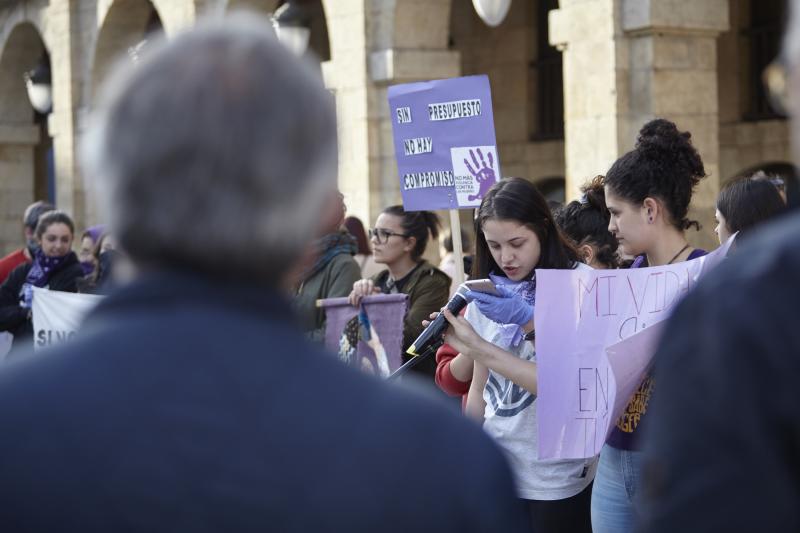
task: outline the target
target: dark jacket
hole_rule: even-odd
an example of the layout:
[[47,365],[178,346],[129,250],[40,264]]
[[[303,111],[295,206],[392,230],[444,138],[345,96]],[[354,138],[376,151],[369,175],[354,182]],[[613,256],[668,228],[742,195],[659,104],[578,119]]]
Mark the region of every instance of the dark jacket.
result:
[[800,214],[757,231],[717,269],[708,274],[677,308],[669,322],[655,359],[655,386],[649,411],[650,423],[644,434],[643,532],[721,531],[730,532],[776,531],[800,531],[800,416],[798,394],[800,375],[800,244]]
[[317,301],[322,299],[348,296],[353,288],[354,283],[361,278],[360,269],[352,255],[343,253],[333,257],[324,267],[302,283],[298,289],[294,302],[295,308],[304,324],[304,328],[311,339],[320,342],[324,341],[325,316],[324,309],[317,307]]
[[214,280],[161,274],[115,291],[92,311],[78,337],[40,357],[20,359],[0,372],[0,426],[9,438],[0,438],[0,523],[6,531],[354,531],[438,531],[442,532],[523,531],[527,523],[513,491],[511,475],[500,451],[477,426],[422,398],[354,371],[306,340],[288,312],[290,303],[273,292],[250,286],[226,285]]
[[[20,292],[29,272],[32,267],[32,263],[24,263],[15,268],[0,287],[0,331],[8,331],[14,335],[14,347],[17,348],[25,342],[29,342],[33,334],[33,328],[28,309],[20,307]],[[84,276],[77,256],[71,251],[67,258],[57,271],[52,274],[46,287],[52,290],[66,292],[77,292],[77,282]]]
[[[403,359],[405,363],[410,357],[405,352],[423,331],[422,321],[428,319],[431,313],[440,311],[442,307],[447,304],[449,297],[451,278],[446,274],[426,261],[423,261],[410,275],[409,279],[403,284],[402,292],[409,295],[407,314],[404,319],[403,338]],[[425,361],[415,366],[414,370],[433,377],[435,373],[436,366],[435,357],[431,356]],[[376,286],[384,286],[389,275],[387,269],[372,277]]]

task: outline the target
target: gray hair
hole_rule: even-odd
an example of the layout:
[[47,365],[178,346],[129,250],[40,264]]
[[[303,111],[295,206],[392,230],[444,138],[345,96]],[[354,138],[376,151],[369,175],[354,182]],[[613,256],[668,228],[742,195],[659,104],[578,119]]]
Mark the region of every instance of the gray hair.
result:
[[314,234],[324,196],[336,186],[336,122],[332,98],[311,66],[294,57],[274,36],[267,20],[251,15],[236,15],[225,20],[204,22],[169,42],[154,43],[136,66],[120,66],[105,88],[94,126],[83,143],[86,172],[95,179],[109,226],[134,263],[146,268],[174,268],[275,286]]
[[54,210],[56,208],[51,203],[43,201],[37,201],[27,207],[23,216],[23,225],[33,231],[36,229],[39,219],[44,213]]

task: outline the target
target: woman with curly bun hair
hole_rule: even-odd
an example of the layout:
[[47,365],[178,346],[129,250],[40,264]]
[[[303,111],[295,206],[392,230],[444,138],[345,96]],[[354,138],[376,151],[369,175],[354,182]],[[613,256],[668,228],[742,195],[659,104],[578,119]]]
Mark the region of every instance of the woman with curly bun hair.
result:
[[[693,190],[706,174],[701,158],[691,141],[691,133],[679,131],[674,123],[658,118],[645,124],[639,132],[635,148],[618,159],[608,171],[604,180],[605,198],[610,215],[609,230],[618,240],[620,252],[636,257],[630,268],[667,265],[700,257],[707,252],[690,247],[684,232],[693,227],[699,230],[699,224],[687,217]],[[592,526],[595,533],[625,533],[633,530],[637,515],[641,454],[637,439],[646,420],[647,405],[656,382],[646,376],[618,421],[602,451],[592,498]]]
[[597,269],[613,269],[619,267],[619,259],[617,255],[618,244],[616,237],[608,230],[610,215],[605,200],[603,176],[597,176],[580,190],[584,193],[582,197],[565,205],[556,212],[555,217],[556,223],[565,235],[574,243],[583,263]]

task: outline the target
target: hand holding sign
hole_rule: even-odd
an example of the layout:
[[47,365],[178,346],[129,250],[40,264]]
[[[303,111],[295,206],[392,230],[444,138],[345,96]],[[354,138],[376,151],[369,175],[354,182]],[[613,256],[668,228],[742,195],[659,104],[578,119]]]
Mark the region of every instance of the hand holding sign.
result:
[[497,181],[494,169],[494,159],[492,153],[488,151],[488,166],[480,148],[477,148],[477,153],[481,163],[480,166],[473,150],[469,151],[474,167],[473,167],[465,157],[464,162],[466,167],[473,176],[479,185],[479,190],[477,194],[468,196],[468,200],[471,201],[482,199],[492,185]]

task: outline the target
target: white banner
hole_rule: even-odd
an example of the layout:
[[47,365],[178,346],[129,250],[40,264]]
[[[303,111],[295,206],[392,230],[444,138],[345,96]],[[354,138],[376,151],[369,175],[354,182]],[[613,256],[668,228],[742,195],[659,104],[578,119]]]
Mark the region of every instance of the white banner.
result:
[[63,342],[73,337],[76,333],[85,316],[103,297],[96,295],[71,293],[38,288],[33,288],[32,315],[34,334],[34,349],[38,350],[50,345]]

